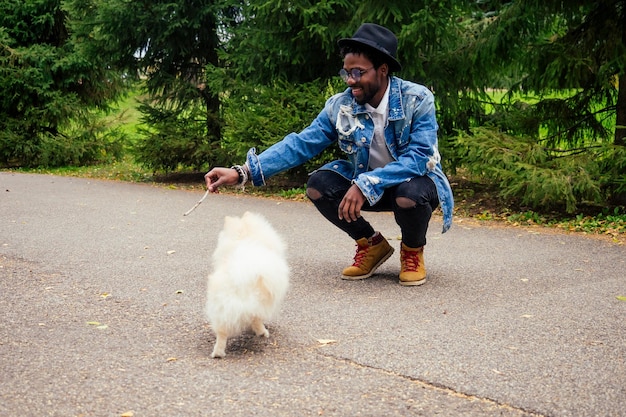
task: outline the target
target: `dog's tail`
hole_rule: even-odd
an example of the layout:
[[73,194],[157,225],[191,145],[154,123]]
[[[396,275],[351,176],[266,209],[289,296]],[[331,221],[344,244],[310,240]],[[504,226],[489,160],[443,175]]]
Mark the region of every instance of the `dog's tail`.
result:
[[263,276],[259,275],[256,280],[255,287],[259,295],[259,299],[264,306],[269,306],[273,304],[274,300],[274,295],[267,287],[264,280]]

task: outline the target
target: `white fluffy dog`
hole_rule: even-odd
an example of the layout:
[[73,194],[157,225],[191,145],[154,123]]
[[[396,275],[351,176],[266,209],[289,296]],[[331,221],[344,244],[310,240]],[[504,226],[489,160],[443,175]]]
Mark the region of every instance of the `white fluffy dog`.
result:
[[241,217],[225,217],[223,230],[219,234],[217,246],[213,254],[213,271],[208,278],[206,314],[216,336],[216,340],[211,357],[216,358],[224,357],[228,337],[238,336],[244,331],[251,328],[258,336],[269,337],[269,333],[264,324],[278,309],[287,291],[289,283],[289,270],[286,260],[286,244],[265,218],[255,213],[247,212]]

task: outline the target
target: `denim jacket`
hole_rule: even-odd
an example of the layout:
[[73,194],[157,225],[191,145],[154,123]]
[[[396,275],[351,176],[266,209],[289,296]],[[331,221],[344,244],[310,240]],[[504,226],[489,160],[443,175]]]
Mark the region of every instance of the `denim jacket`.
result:
[[317,155],[330,145],[336,143],[345,154],[346,159],[330,162],[319,169],[335,171],[358,186],[371,206],[379,201],[386,189],[417,176],[428,175],[435,183],[444,218],[443,229],[444,234],[451,226],[454,202],[451,187],[441,168],[437,137],[438,124],[436,120],[433,94],[425,87],[393,76],[391,80],[388,110],[388,121],[384,131],[388,149],[395,160],[382,167],[368,171],[369,149],[374,133],[374,124],[364,106],[356,103],[349,88],[327,100],[324,108],[308,127],[299,133],[292,133],[260,154],[253,148],[247,153],[247,164],[250,170],[252,183],[256,186],[265,184],[265,179],[283,171],[300,165]]

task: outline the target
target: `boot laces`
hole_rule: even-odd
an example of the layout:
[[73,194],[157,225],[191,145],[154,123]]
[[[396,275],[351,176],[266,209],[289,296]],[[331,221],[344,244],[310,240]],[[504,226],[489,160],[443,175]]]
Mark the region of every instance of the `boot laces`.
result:
[[401,251],[401,260],[403,267],[403,271],[417,271],[419,267],[419,252],[415,251]]
[[369,245],[357,245],[357,249],[356,253],[354,257],[354,261],[352,266],[359,267],[363,264],[363,260],[367,254],[370,247]]

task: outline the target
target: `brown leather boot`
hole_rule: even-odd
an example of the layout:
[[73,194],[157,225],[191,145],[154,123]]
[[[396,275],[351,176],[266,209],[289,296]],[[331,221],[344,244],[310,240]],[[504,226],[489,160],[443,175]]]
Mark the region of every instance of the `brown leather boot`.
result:
[[370,277],[376,270],[382,264],[393,254],[394,250],[385,238],[380,234],[370,238],[363,238],[356,241],[357,245],[357,250],[355,255],[353,264],[342,271],[342,279],[351,280],[358,280]]
[[424,263],[424,254],[423,256],[424,247],[416,248],[411,248],[402,243],[401,244],[401,252],[400,256],[401,262],[401,271],[399,275],[400,284],[406,286],[415,286],[424,284],[426,281],[426,271]]

